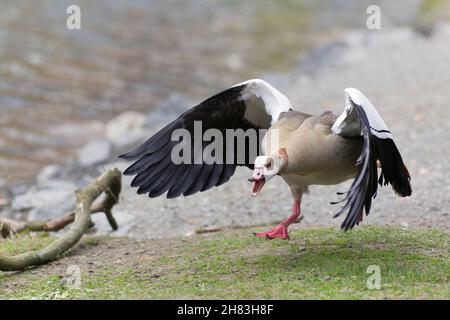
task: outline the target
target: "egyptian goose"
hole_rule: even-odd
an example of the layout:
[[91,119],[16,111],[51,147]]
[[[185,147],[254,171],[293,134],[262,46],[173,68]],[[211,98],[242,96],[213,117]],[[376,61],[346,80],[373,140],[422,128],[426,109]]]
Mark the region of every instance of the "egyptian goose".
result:
[[[265,81],[254,79],[236,85],[211,97],[183,114],[158,132],[134,150],[120,156],[128,160],[137,160],[123,173],[135,176],[131,184],[139,194],[147,194],[151,197],[157,197],[167,192],[167,198],[174,198],[182,195],[186,196],[218,186],[228,181],[234,173],[237,166],[246,166],[254,171],[249,181],[254,183],[252,193],[255,197],[267,182],[276,175],[281,176],[291,189],[294,202],[291,215],[272,230],[254,234],[260,237],[289,239],[288,226],[300,217],[300,203],[309,185],[332,185],[354,178],[349,191],[345,193],[344,206],[334,217],[348,212],[341,226],[345,231],[362,222],[364,210],[368,216],[379,185],[391,184],[395,192],[402,197],[411,195],[410,175],[393,140],[393,136],[373,105],[359,90],[351,88],[345,89],[345,110],[338,118],[329,111],[317,116],[294,111],[288,98]],[[249,133],[264,130],[262,139],[254,140]],[[382,166],[379,179],[377,166]],[[243,136],[240,146],[235,143]]]

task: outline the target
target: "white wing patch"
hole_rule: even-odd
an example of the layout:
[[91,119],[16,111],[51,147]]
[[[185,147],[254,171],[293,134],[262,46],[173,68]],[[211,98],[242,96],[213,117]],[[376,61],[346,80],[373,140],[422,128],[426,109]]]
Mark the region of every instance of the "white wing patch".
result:
[[352,88],[348,88],[344,90],[346,94],[346,102],[344,111],[338,118],[331,129],[333,133],[343,135],[353,136],[361,134],[361,126],[360,121],[353,110],[353,103],[362,107],[367,117],[371,127],[371,133],[381,139],[393,139],[392,134],[376,109],[366,96],[362,94],[359,90]]
[[280,113],[289,111],[292,107],[288,98],[283,94],[268,83],[260,79],[253,79],[238,84],[232,87],[246,85],[241,94],[241,99],[246,103],[246,111],[244,115],[244,118],[255,124],[261,125],[266,119],[267,115],[271,116],[271,124],[274,124],[278,120]]

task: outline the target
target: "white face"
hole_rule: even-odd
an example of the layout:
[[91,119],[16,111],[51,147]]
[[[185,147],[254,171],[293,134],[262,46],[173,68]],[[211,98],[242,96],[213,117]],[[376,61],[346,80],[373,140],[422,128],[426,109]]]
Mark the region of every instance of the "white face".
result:
[[252,191],[252,195],[254,196],[258,195],[261,190],[266,182],[279,173],[282,167],[282,161],[280,157],[260,156],[255,159],[252,177],[248,180],[254,183]]
[[254,173],[253,178],[255,178],[255,174],[260,174],[266,181],[270,179],[274,176],[278,174],[281,169],[281,161],[279,157],[263,156],[259,156],[255,159],[254,166]]

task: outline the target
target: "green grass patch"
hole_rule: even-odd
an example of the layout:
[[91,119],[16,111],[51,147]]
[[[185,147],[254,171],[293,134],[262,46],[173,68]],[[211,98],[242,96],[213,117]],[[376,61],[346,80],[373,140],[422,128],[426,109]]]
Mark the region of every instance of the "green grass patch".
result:
[[[53,268],[49,265],[37,268],[38,276],[28,271],[18,274],[0,273],[0,286],[7,285],[1,294],[3,298],[42,298],[99,299],[140,298],[261,299],[382,299],[386,298],[427,299],[449,299],[450,295],[449,235],[437,230],[405,230],[400,228],[365,226],[346,233],[331,228],[313,229],[301,229],[291,233],[292,241],[274,240],[270,241],[250,236],[254,229],[235,230],[215,235],[202,236],[184,241],[180,239],[160,241],[150,241],[128,244],[132,240],[103,238],[84,240],[84,245],[89,248],[78,248],[75,256],[68,255],[60,268]],[[98,267],[86,267],[81,263],[82,278],[80,288],[68,288],[61,283],[61,267],[79,262],[80,256],[95,256],[102,264]],[[366,282],[374,273],[367,273],[370,265],[380,269],[380,289],[369,289]],[[109,257],[97,257],[97,251],[104,252],[110,241],[115,241]],[[124,258],[120,252],[115,252],[118,243],[130,250],[136,250]],[[0,252],[11,252],[12,241],[1,241]],[[120,265],[115,265],[118,259],[122,259]]]
[[53,241],[54,238],[47,233],[42,233],[36,234],[26,233],[15,237],[16,238],[11,239],[0,239],[0,255],[9,255],[7,256],[16,255],[28,251],[32,251],[37,250]]

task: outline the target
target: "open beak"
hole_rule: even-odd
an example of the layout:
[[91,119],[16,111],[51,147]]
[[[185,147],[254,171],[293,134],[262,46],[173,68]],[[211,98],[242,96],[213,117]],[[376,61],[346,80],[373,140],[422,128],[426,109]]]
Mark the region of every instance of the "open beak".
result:
[[250,178],[249,181],[254,183],[253,185],[252,192],[252,196],[257,196],[263,187],[266,181],[264,177],[261,178],[257,180],[253,178]]

